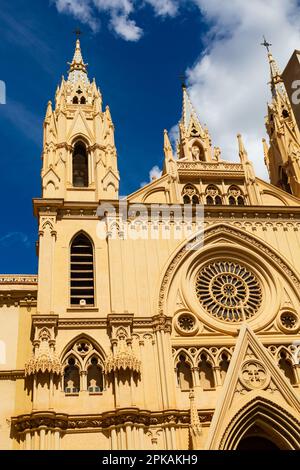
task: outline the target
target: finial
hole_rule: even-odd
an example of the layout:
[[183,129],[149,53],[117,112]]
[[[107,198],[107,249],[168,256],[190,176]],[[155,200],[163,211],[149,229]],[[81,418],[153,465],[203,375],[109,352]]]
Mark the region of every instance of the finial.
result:
[[237,136],[238,141],[239,155],[241,162],[249,161],[248,160],[248,155],[244,145],[243,139],[241,134],[239,133]]
[[268,55],[270,52],[270,48],[272,45],[270,42],[269,44],[265,37],[264,35],[263,38],[264,42],[260,44],[263,46],[267,49]]
[[78,28],[77,28],[72,32],[76,35],[77,39],[81,38],[79,37],[84,33]]
[[165,128],[164,131],[164,149],[166,152],[171,151],[172,151],[172,149],[169,137],[168,132]]
[[181,82],[181,85],[183,89],[186,89],[187,88],[186,83],[186,78],[184,74],[181,74],[179,78],[180,78]]

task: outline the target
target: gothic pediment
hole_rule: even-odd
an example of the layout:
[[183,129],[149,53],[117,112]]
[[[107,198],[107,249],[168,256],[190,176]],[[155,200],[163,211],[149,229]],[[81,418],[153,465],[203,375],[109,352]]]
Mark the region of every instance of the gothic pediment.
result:
[[[285,414],[296,417],[294,425],[300,417],[300,401],[289,381],[280,370],[269,353],[260,342],[248,326],[244,325],[241,328],[236,346],[230,364],[223,387],[219,396],[206,444],[206,449],[216,449],[233,448],[231,443],[228,437],[231,433],[230,426],[234,425],[236,416],[241,415],[241,410],[246,408],[252,403],[261,402],[267,404],[276,411],[285,410]],[[298,423],[298,435],[300,432],[300,427]]]
[[91,144],[94,140],[94,137],[86,121],[86,119],[81,110],[80,111],[79,109],[74,118],[71,126],[67,135],[67,142],[71,142],[74,138],[74,137],[78,135],[82,135],[87,136]]
[[113,186],[116,191],[118,189],[119,177],[110,167],[107,172],[101,182],[104,190],[107,190],[108,186],[111,185]]

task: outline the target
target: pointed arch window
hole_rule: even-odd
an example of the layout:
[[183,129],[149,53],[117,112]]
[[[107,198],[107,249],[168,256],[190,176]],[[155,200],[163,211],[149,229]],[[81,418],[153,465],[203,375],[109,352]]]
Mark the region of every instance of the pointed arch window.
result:
[[183,203],[186,204],[199,204],[199,194],[196,188],[191,184],[187,184],[184,188],[182,193],[183,197]]
[[184,354],[180,354],[179,361],[176,368],[177,378],[178,384],[181,390],[185,391],[189,390],[193,388],[193,381],[191,368],[189,363],[187,362],[186,357]]
[[243,194],[240,188],[236,186],[231,186],[228,191],[228,196],[229,204],[232,205],[237,205],[241,206],[245,205],[245,199]]
[[212,365],[208,358],[208,356],[206,353],[202,353],[200,357],[200,361],[198,366],[199,370],[199,375],[200,383],[203,389],[205,390],[214,388],[215,385],[214,376]]
[[67,351],[63,360],[64,368],[63,387],[66,394],[77,394],[82,391],[88,391],[90,395],[102,393],[105,389],[104,372],[104,364],[105,360],[103,355],[101,352],[91,341],[84,337],[82,337],[74,342]]
[[101,366],[100,364],[99,366],[99,359],[95,356],[94,356],[89,360],[88,364],[87,375],[87,381],[88,389],[89,393],[98,393],[103,391],[104,387],[103,374],[103,370]]
[[64,370],[64,390],[66,394],[75,394],[79,393],[80,387],[80,380],[79,369],[77,365],[76,366],[76,361],[74,357],[70,356],[68,360],[66,366]]
[[73,100],[73,104],[78,104],[79,101],[77,96],[74,96]]
[[76,236],[71,245],[71,270],[70,283],[71,297],[70,302],[72,307],[79,306],[94,306],[94,252],[92,244],[89,238],[83,234],[80,234]]
[[278,363],[280,368],[286,377],[290,382],[293,386],[296,382],[295,381],[295,376],[292,363],[290,358],[288,354],[285,350],[282,350],[279,355],[279,361]]
[[213,185],[209,185],[206,189],[205,195],[206,197],[206,204],[211,205],[222,205],[222,200],[219,189],[215,186]]
[[83,95],[80,100],[80,104],[86,104],[86,99]]
[[220,373],[222,382],[223,384],[229,367],[230,362],[229,355],[225,352],[223,352],[220,358],[219,366],[220,368]]
[[73,156],[72,163],[73,161],[73,187],[88,187],[88,156],[86,147],[83,142],[77,142],[74,147]]

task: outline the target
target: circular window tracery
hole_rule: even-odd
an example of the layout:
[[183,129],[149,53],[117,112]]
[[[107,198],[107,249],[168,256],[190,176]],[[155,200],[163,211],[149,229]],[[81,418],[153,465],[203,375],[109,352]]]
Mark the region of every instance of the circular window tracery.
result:
[[293,333],[298,331],[300,322],[298,316],[293,312],[288,310],[281,312],[279,319],[279,326],[284,332],[289,333]]
[[194,329],[195,323],[195,319],[190,315],[182,315],[178,318],[178,322],[179,328],[186,332],[189,332]]
[[223,261],[219,261],[204,266],[198,273],[196,280],[196,294],[201,304],[206,311],[218,319],[230,322],[237,322],[249,319],[258,311],[262,301],[262,291],[260,283],[256,276],[246,267],[238,263]]
[[182,335],[192,335],[196,333],[198,329],[199,326],[195,316],[190,313],[186,312],[179,314],[175,320],[175,326],[178,332]]

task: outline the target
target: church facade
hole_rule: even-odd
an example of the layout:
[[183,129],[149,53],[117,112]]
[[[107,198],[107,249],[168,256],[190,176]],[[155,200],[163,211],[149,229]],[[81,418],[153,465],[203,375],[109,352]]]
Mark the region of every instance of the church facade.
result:
[[270,176],[270,184],[257,178],[240,135],[237,144],[239,162],[223,161],[219,147],[213,147],[208,129],[202,126],[185,87],[177,148],[174,155],[166,130],[164,134],[164,166],[162,175],[126,198],[119,199],[119,177],[113,123],[109,107],[103,108],[102,97],[94,79],[90,82],[78,39],[67,80],[63,79],[56,92],[54,105],[48,103],[44,125],[42,180],[42,197],[34,200],[34,211],[39,223],[37,250],[39,262],[37,275],[0,275],[0,448],[35,450],[101,449],[105,450],[268,449],[300,449],[300,134],[276,62],[269,52],[272,96],[266,120],[269,142],[263,141],[262,151]]

